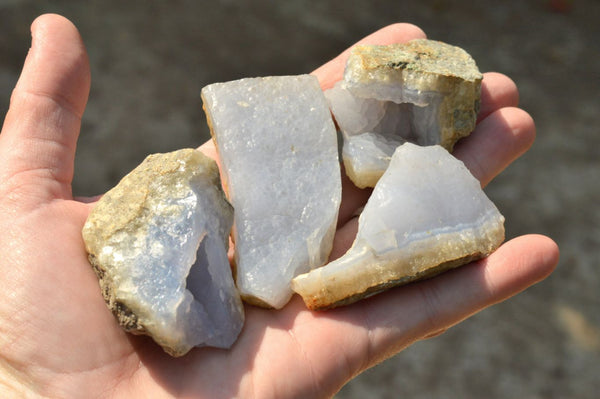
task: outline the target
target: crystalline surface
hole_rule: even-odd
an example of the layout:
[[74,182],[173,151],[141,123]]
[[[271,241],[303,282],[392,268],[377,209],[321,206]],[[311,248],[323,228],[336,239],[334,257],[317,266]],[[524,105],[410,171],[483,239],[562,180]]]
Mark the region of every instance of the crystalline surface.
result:
[[230,347],[238,336],[244,321],[243,308],[239,294],[235,288],[227,255],[228,238],[233,218],[232,209],[221,190],[216,163],[196,150],[186,149],[171,153],[151,155],[102,198],[91,213],[83,229],[83,235],[90,260],[99,278],[105,300],[121,324],[127,331],[149,335],[173,356],[181,356],[195,346]]
[[421,145],[432,145],[439,144],[451,151],[457,140],[469,134],[474,128],[479,105],[480,87],[482,76],[472,58],[460,48],[435,41],[418,39],[407,43],[384,46],[363,45],[354,47],[349,57],[343,80],[326,92],[333,114],[344,135],[344,163],[350,177],[358,187],[374,186],[383,172],[381,159],[392,157],[393,148],[383,154],[378,152],[370,153],[354,151],[352,142],[354,136],[366,133],[375,133],[364,137],[362,141],[371,139],[396,143],[407,141]]
[[283,307],[292,295],[290,282],[293,277],[325,263],[331,249],[341,194],[340,168],[338,163],[336,134],[326,101],[316,78],[309,75],[275,77],[251,78],[225,83],[212,84],[201,90],[207,117],[221,160],[229,197],[235,210],[234,235],[237,273],[236,281],[243,298],[252,303],[277,308]]
[[497,248],[504,239],[503,217],[481,189],[480,184],[470,173],[463,164],[440,146],[419,147],[410,143],[406,143],[396,149],[389,167],[376,186],[359,219],[359,231],[351,249],[342,257],[325,266],[299,276],[293,280],[293,289],[301,295],[309,308],[316,309],[332,307],[352,302],[392,286],[427,277],[487,255]]

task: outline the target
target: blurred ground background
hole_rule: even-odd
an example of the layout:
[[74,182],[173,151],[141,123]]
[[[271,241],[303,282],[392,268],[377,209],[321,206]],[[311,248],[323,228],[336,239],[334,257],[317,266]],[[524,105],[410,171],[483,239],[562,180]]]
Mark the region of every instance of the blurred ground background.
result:
[[390,23],[404,21],[418,24],[433,38],[461,46],[473,55],[482,71],[496,70],[512,77],[520,87],[521,105],[537,120],[538,138],[532,150],[509,168],[488,187],[487,192],[507,218],[507,237],[531,232],[548,234],[562,247],[559,267],[549,279],[507,302],[485,311],[437,338],[421,342],[349,383],[336,398],[597,398],[600,391],[600,93],[600,2],[596,0],[534,0],[514,2],[421,0],[413,2],[393,0],[355,1],[127,1],[107,0],[77,1],[0,0],[0,110],[3,116],[29,45],[29,26],[34,17],[45,12],[58,12],[70,18],[79,28],[90,54],[93,82],[78,149],[74,190],[77,195],[94,195],[106,190],[150,153],[197,146],[209,137],[198,93],[205,84],[245,77],[307,73],[367,34]]

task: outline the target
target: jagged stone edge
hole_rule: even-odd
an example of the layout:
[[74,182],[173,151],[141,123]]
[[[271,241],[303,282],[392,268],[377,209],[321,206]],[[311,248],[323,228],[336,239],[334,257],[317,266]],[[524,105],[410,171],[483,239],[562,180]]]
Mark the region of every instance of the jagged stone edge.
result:
[[127,306],[122,302],[117,300],[113,292],[113,281],[98,261],[95,255],[89,253],[88,259],[92,267],[99,280],[99,284],[101,289],[102,295],[108,307],[116,318],[120,326],[126,331],[138,335],[147,334],[147,330],[139,323],[137,315]]

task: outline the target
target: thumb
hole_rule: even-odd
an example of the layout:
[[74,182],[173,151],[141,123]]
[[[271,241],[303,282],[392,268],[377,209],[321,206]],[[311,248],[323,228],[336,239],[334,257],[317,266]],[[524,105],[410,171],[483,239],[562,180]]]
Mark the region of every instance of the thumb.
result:
[[19,192],[17,197],[46,201],[56,198],[70,198],[76,144],[82,116],[89,92],[90,82],[89,62],[80,36],[74,25],[66,19],[57,15],[43,15],[35,20],[32,26],[32,45],[24,65],[22,73],[12,95],[9,109],[0,136],[0,192],[15,194]]

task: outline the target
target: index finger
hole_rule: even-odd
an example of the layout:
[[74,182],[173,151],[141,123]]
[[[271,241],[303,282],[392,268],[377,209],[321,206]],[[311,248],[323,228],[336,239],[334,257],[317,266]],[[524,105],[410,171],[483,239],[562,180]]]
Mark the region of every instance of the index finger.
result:
[[383,45],[406,42],[413,39],[426,38],[426,34],[417,26],[407,23],[396,23],[385,27],[365,37],[341,53],[341,54],[317,69],[311,73],[318,78],[322,89],[326,90],[332,87],[334,83],[342,79],[346,61],[352,47],[362,44],[372,44]]

